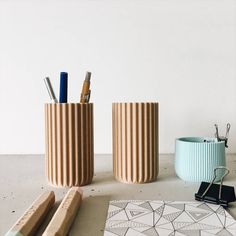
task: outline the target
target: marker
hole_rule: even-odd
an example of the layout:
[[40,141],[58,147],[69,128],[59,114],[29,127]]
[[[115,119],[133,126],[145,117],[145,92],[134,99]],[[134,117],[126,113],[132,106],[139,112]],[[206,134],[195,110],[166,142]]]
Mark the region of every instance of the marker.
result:
[[55,196],[53,191],[48,191],[39,196],[33,203],[30,207],[16,223],[5,235],[6,236],[26,236],[35,235],[35,232],[39,226],[42,222],[49,210],[51,209],[55,202]]
[[55,95],[52,85],[50,81],[50,79],[51,78],[47,77],[43,79],[45,80],[44,81],[48,92],[50,97],[50,99],[54,101],[54,103],[57,103],[58,101]]
[[86,75],[83,85],[81,94],[80,103],[88,103],[90,98],[90,92],[91,94],[90,87],[90,82],[91,76],[91,72],[87,72]]
[[82,190],[78,187],[72,187],[68,192],[64,198],[60,205],[49,224],[44,232],[42,236],[63,236],[67,235],[70,228],[72,224],[77,213],[78,209],[81,204],[82,200]]
[[62,103],[67,103],[67,95],[68,79],[68,73],[64,72],[61,72],[60,75],[60,93],[59,102]]

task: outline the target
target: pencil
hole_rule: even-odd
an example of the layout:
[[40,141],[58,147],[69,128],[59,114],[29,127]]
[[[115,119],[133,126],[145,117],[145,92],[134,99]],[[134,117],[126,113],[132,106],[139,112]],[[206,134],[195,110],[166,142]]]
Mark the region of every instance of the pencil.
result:
[[67,235],[68,232],[72,223],[73,223],[74,219],[81,204],[82,200],[82,190],[78,187],[72,187],[68,192],[64,198],[60,205],[42,236],[63,236]]
[[48,191],[39,196],[33,203],[30,207],[15,224],[5,235],[6,236],[27,236],[36,235],[34,234],[39,226],[42,222],[49,210],[51,209],[55,202],[55,196],[53,191]]
[[80,103],[88,103],[90,98],[90,92],[91,94],[90,87],[90,82],[91,76],[91,72],[87,72],[86,75],[83,85],[81,94]]

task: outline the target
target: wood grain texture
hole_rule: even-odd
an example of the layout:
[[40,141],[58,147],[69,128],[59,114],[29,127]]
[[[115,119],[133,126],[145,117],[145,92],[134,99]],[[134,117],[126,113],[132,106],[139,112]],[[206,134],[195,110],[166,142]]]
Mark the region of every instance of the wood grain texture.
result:
[[92,182],[94,171],[94,152],[93,117],[93,104],[91,103],[86,104],[74,103],[61,103],[53,104],[45,104],[45,118],[46,160],[46,175],[50,183],[57,186],[80,186],[88,184]]
[[68,235],[69,230],[76,216],[78,209],[80,206],[82,202],[82,190],[76,187],[72,187],[68,192],[62,201],[47,227],[42,235],[43,236],[64,236]]
[[50,209],[52,208],[55,202],[55,195],[53,191],[47,191],[40,195],[26,211],[22,216],[16,223],[9,231],[5,236],[14,236],[20,235],[27,236],[31,236],[35,235],[35,233],[40,225],[42,223]]
[[158,173],[158,103],[112,103],[112,122],[113,144],[113,171],[116,178],[120,181],[128,183],[141,183],[150,182],[156,180]]

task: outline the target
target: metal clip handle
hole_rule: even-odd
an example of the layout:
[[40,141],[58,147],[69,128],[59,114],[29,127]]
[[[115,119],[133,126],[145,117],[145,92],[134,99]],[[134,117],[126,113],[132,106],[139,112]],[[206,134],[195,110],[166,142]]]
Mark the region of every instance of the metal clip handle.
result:
[[228,123],[226,127],[226,133],[225,137],[221,136],[219,136],[219,134],[218,125],[216,124],[214,125],[216,130],[215,137],[216,137],[218,142],[223,141],[225,142],[225,147],[228,148],[228,143],[227,145],[229,134],[229,130],[230,132],[231,125]]
[[216,178],[217,177],[216,172],[218,169],[224,169],[225,171],[224,175],[221,178],[219,192],[219,199],[221,199],[222,191],[222,187],[224,178],[228,175],[230,171],[229,170],[229,169],[224,166],[219,166],[214,169],[214,174],[213,178],[211,182],[208,186],[206,190],[204,192],[201,197],[203,198],[209,190],[212,185],[214,182]]
[[225,138],[228,139],[229,133],[229,131],[231,127],[230,123],[228,123],[226,127],[226,133]]
[[218,142],[220,141],[219,135],[218,126],[216,123],[215,125],[214,125],[216,130],[215,137],[216,137]]

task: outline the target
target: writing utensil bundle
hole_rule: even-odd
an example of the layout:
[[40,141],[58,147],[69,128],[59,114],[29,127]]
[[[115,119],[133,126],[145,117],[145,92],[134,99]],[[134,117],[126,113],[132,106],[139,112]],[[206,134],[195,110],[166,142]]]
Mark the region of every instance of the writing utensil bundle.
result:
[[[67,103],[68,99],[68,73],[66,72],[61,72],[60,75],[60,80],[59,99],[59,103]],[[91,92],[90,87],[91,72],[87,72],[86,75],[85,79],[83,83],[82,90],[80,98],[80,103],[89,103],[90,97]],[[58,103],[58,101],[55,94],[49,77],[46,77],[44,80],[45,84],[51,100],[55,103]]]
[[[34,235],[47,214],[53,206],[55,202],[55,195],[53,191],[49,191],[44,193],[37,198],[30,207],[15,224],[4,236],[30,236]],[[43,234],[43,236],[63,236],[67,235],[76,215],[79,208],[82,202],[82,190],[78,187],[72,187],[68,192],[64,198],[61,203]]]

